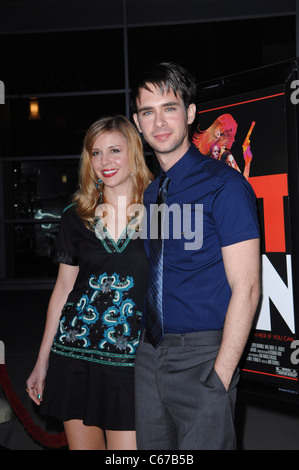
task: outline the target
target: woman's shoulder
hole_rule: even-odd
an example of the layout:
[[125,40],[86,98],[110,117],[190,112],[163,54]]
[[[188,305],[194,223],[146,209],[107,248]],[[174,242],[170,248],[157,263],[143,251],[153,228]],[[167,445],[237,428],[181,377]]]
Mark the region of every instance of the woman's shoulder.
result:
[[72,230],[79,230],[80,232],[84,231],[85,232],[87,228],[85,223],[84,222],[84,221],[80,216],[78,212],[78,207],[76,203],[76,202],[70,204],[63,209],[61,217],[61,223],[60,221],[61,226],[65,228],[66,229],[72,228]]
[[69,213],[67,214],[71,214],[75,212],[76,210],[76,203],[71,203],[65,207],[62,212],[62,214]]
[[75,203],[71,203],[62,210],[61,218],[61,222],[64,224],[68,224],[78,222],[79,218],[77,211],[77,208]]

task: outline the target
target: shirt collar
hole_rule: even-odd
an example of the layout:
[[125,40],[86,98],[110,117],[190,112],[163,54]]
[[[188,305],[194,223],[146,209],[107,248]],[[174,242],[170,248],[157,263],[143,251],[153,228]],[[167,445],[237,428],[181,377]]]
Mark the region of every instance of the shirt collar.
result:
[[[193,143],[191,143],[190,147],[184,155],[166,172],[166,175],[170,177],[171,181],[175,183],[175,184],[179,182],[184,178],[186,174],[190,169],[190,165],[192,165],[194,161],[198,162],[198,161],[202,156],[198,149],[197,149]],[[160,175],[164,172],[161,168]]]

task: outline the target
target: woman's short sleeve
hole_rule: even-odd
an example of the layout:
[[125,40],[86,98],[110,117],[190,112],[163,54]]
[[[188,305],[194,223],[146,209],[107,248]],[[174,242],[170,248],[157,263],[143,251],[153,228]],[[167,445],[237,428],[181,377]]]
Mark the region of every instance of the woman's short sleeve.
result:
[[73,206],[72,206],[64,210],[61,219],[60,226],[56,241],[55,252],[55,256],[54,258],[56,263],[61,263],[74,266],[78,266],[78,257],[76,252],[76,248],[74,244],[74,215],[75,217]]

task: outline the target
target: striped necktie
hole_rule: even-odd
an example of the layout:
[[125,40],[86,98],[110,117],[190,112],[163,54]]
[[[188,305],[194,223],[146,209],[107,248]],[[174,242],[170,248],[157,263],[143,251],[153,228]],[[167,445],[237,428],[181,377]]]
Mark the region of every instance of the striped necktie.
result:
[[163,210],[158,210],[158,205],[165,203],[166,201],[168,186],[170,179],[165,173],[163,173],[160,180],[158,195],[155,208],[153,212],[152,220],[155,219],[158,223],[158,229],[157,238],[150,238],[149,257],[149,271],[148,288],[146,300],[146,331],[148,339],[155,348],[161,343],[164,337],[163,318],[163,309],[162,305],[163,293],[163,251],[164,241],[162,235]]

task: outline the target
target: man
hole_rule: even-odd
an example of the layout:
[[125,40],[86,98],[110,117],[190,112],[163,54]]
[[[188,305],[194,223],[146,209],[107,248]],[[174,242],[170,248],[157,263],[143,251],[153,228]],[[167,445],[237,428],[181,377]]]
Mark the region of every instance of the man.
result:
[[[201,154],[190,141],[189,129],[196,116],[196,89],[193,77],[176,63],[161,63],[147,71],[132,92],[132,99],[135,123],[145,140],[154,150],[163,173],[169,178],[166,203],[168,208],[174,207],[174,218],[168,211],[169,236],[163,240],[163,277],[158,283],[161,291],[154,294],[150,282],[143,322],[143,327],[135,364],[137,439],[138,449],[235,449],[234,413],[236,386],[238,379],[237,367],[248,338],[260,295],[259,263],[260,259],[259,232],[254,194],[251,187],[240,173],[220,162]],[[144,200],[149,225],[150,209],[156,202],[161,174],[146,190]],[[156,268],[162,255],[154,256],[154,241],[147,230],[146,248],[149,255],[150,270]],[[200,231],[188,230],[187,207],[191,207],[191,226],[201,227],[201,243],[195,243]],[[183,230],[180,237],[175,236],[175,223],[181,220]],[[158,296],[162,296],[162,311],[160,320],[154,318],[159,310]],[[160,339],[156,337],[160,327],[163,331]],[[194,233],[194,243],[190,243],[190,233]],[[203,220],[198,225],[198,216]]]

